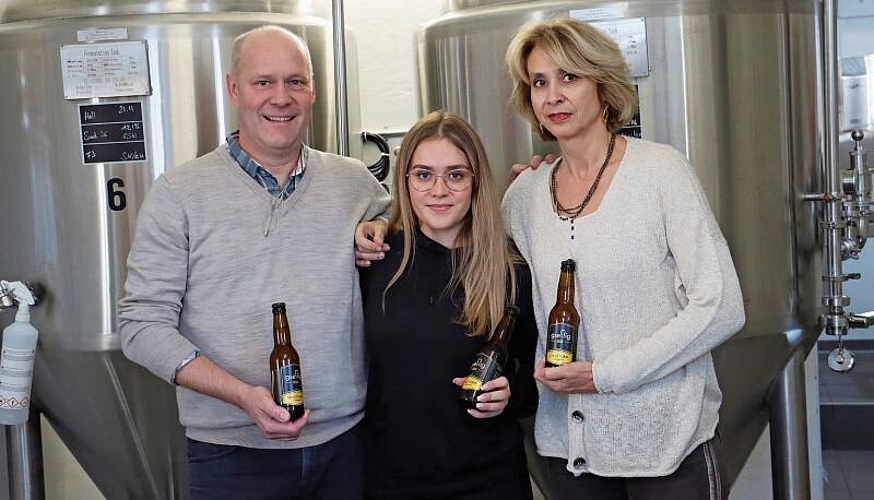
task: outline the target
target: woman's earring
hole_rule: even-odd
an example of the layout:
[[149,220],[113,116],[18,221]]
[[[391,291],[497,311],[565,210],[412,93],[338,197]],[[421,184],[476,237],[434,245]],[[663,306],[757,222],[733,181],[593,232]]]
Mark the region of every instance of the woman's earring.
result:
[[604,123],[607,123],[608,119],[608,111],[609,105],[607,104],[605,104],[602,112],[603,118]]
[[539,123],[538,122],[541,133],[541,134],[546,135],[547,132],[542,124],[543,123]]

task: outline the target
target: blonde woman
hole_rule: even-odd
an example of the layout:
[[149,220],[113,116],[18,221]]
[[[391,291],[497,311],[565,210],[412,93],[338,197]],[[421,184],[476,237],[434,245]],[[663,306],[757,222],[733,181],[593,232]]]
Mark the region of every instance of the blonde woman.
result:
[[[527,269],[514,255],[505,233],[487,159],[476,132],[460,117],[447,112],[434,112],[421,119],[404,137],[394,177],[395,194],[386,241],[392,250],[361,272],[369,369],[365,424],[367,498],[531,499],[531,493],[518,417],[525,408],[525,393],[534,394],[532,374],[536,327],[531,309],[530,280]],[[522,310],[510,346],[510,359],[504,375],[488,383],[475,409],[466,410],[459,401],[460,386],[477,352],[483,347],[507,304],[516,304]]]
[[[541,335],[535,370],[540,396],[535,428],[537,450],[547,464],[549,489],[553,498],[644,499],[726,499],[729,492],[721,470],[719,442],[715,438],[721,395],[710,352],[744,325],[742,294],[729,250],[690,165],[680,153],[667,146],[617,135],[617,130],[629,121],[636,109],[636,97],[622,53],[613,41],[590,25],[570,19],[554,19],[525,26],[512,40],[506,58],[513,85],[512,102],[544,140],[557,140],[562,156],[554,163],[523,172],[506,191],[502,208],[509,231],[531,268],[535,312]],[[577,262],[576,304],[582,318],[575,363],[546,369],[542,358],[547,315],[554,302],[561,261],[571,258]]]

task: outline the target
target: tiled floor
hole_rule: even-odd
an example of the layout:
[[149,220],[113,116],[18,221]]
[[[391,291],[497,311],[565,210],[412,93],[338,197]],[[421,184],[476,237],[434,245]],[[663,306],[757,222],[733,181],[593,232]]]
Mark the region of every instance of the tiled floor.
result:
[[838,374],[829,370],[826,363],[827,352],[820,352],[820,384],[821,420],[823,439],[823,455],[825,500],[874,500],[874,352],[874,351],[862,349],[855,351],[856,361],[854,369],[846,374]]
[[825,500],[874,500],[874,450],[859,451],[855,450],[823,450],[824,482]]

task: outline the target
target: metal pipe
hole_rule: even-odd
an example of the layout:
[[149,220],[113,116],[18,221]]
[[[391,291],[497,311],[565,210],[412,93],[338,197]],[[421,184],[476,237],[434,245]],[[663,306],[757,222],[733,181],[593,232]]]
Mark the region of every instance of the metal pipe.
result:
[[839,106],[837,89],[838,77],[837,64],[837,0],[824,0],[823,33],[823,50],[824,84],[823,89],[825,101],[825,106],[824,155],[823,159],[826,167],[825,191],[829,193],[840,192],[837,164],[838,122],[838,112]]
[[338,154],[342,156],[348,156],[349,152],[348,98],[347,93],[346,60],[344,10],[343,0],[332,0],[333,45],[334,61],[335,101],[337,112],[337,128]]
[[854,130],[851,135],[854,145],[850,155],[850,168],[853,173],[855,188],[855,209],[857,216],[855,225],[857,230],[855,244],[859,252],[863,249],[868,237],[869,218],[871,214],[871,206],[874,201],[872,194],[872,174],[867,165],[867,153],[862,144],[864,137],[864,132],[860,130]]
[[778,500],[809,500],[811,496],[809,461],[807,446],[807,421],[804,364],[805,350],[802,345],[798,345],[781,373],[772,393],[769,408],[773,499]]
[[45,496],[40,421],[40,414],[31,407],[30,416],[24,424],[12,426],[6,426],[7,457],[10,489],[10,500],[44,500]]
[[823,223],[825,248],[825,268],[823,305],[827,307],[825,322],[825,330],[827,334],[842,336],[848,332],[848,323],[844,310],[850,300],[843,295],[843,282],[845,278],[842,274],[844,232],[846,225],[843,215],[843,193],[837,165],[838,111],[837,88],[837,0],[824,0],[823,5],[823,91],[824,107],[823,154],[824,196],[823,211],[824,219]]

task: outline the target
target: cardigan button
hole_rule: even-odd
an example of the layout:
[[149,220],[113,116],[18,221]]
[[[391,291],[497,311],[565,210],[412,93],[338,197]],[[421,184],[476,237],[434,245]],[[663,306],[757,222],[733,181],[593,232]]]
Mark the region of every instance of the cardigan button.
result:
[[582,412],[578,410],[575,410],[571,415],[572,419],[577,423],[582,423],[584,420],[584,416]]
[[578,457],[574,459],[573,463],[573,467],[576,469],[581,469],[585,466],[586,462],[586,460],[582,457]]

